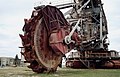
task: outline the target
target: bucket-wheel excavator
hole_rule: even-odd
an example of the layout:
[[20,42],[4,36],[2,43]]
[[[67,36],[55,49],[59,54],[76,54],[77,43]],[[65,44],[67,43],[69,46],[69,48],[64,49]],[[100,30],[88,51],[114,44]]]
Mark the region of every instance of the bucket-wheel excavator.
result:
[[[108,67],[117,64],[115,63],[120,64],[119,59],[117,52],[113,51],[108,51],[108,46],[109,44],[107,35],[108,33],[107,22],[103,7],[101,0],[73,0],[73,2],[52,6],[51,4],[49,5],[41,5],[36,7],[35,6],[30,19],[24,19],[25,23],[22,30],[23,30],[24,34],[20,34],[22,41],[24,52],[20,52],[24,57],[26,61],[24,61],[31,64],[28,67],[32,69],[34,72],[41,73],[45,71],[50,72],[54,72],[58,69],[57,68],[61,63],[62,57],[68,52],[73,49],[77,50],[79,54],[78,57],[73,57],[67,58],[66,66],[75,68],[74,67],[78,68],[79,66],[83,67],[92,68],[97,68],[97,64],[99,64],[99,67],[104,67],[110,68]],[[65,8],[69,8],[64,14],[60,11],[63,9],[67,9]],[[115,56],[112,56],[112,53],[115,53]]]

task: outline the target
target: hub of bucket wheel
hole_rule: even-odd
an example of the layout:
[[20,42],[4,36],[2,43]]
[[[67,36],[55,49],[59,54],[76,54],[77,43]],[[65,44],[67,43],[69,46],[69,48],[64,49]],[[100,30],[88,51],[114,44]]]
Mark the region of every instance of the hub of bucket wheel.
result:
[[21,35],[20,33],[21,40],[22,38],[22,43],[25,51],[20,53],[25,57],[26,62],[30,63],[30,65],[28,67],[32,69],[34,72],[41,73],[45,71],[52,72],[56,71],[57,68],[61,61],[62,57],[67,51],[67,47],[63,42],[64,37],[65,39],[65,35],[67,32],[65,31],[67,27],[68,29],[68,24],[62,13],[56,8],[52,6],[38,6],[40,7],[36,7],[32,14],[31,18],[29,20],[25,19],[25,24],[23,28],[24,34],[25,35]]

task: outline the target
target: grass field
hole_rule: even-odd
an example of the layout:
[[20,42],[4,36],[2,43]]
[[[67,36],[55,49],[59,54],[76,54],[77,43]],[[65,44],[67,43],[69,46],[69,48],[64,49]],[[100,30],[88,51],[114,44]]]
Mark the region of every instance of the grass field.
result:
[[120,69],[71,69],[61,68],[63,69],[59,68],[57,72],[52,74],[42,73],[44,74],[39,74],[32,72],[32,70],[25,67],[3,67],[5,68],[0,68],[0,77],[120,77]]

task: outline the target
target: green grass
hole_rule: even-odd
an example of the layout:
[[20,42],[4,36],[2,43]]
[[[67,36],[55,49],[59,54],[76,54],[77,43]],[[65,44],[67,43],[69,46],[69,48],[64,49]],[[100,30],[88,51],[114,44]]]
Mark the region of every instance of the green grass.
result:
[[63,68],[61,69],[60,67],[56,73],[51,73],[53,74],[49,73],[51,74],[45,73],[39,74],[32,72],[32,70],[25,67],[7,67],[3,68],[0,68],[0,77],[120,77],[120,69],[72,69]]

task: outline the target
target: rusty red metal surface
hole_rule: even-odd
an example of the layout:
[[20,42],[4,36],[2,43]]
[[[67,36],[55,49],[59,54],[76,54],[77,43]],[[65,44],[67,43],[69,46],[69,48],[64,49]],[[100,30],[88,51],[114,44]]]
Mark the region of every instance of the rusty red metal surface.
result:
[[111,61],[106,61],[103,66],[104,68],[113,69],[120,69],[120,60],[109,60]]
[[67,52],[67,47],[64,43],[63,45],[63,38],[64,38],[66,33],[65,29],[68,28],[69,25],[61,12],[56,7],[50,6],[43,6],[45,7],[40,7],[36,8],[36,11],[33,11],[31,18],[29,20],[25,19],[25,24],[23,28],[24,34],[25,35],[20,35],[21,39],[22,39],[22,43],[24,47],[24,52],[20,52],[23,54],[27,63],[28,61],[30,64],[31,65],[27,67],[31,68],[34,72],[38,72],[38,73],[46,71],[56,71],[57,66],[58,66],[61,61],[62,56]]
[[50,36],[49,41],[50,45],[55,53],[59,55],[61,51],[63,55],[64,54],[68,51],[68,49],[66,45],[64,45],[63,41],[65,37],[66,32],[65,31],[62,27],[61,29],[57,30],[59,31],[55,30],[53,31]]

